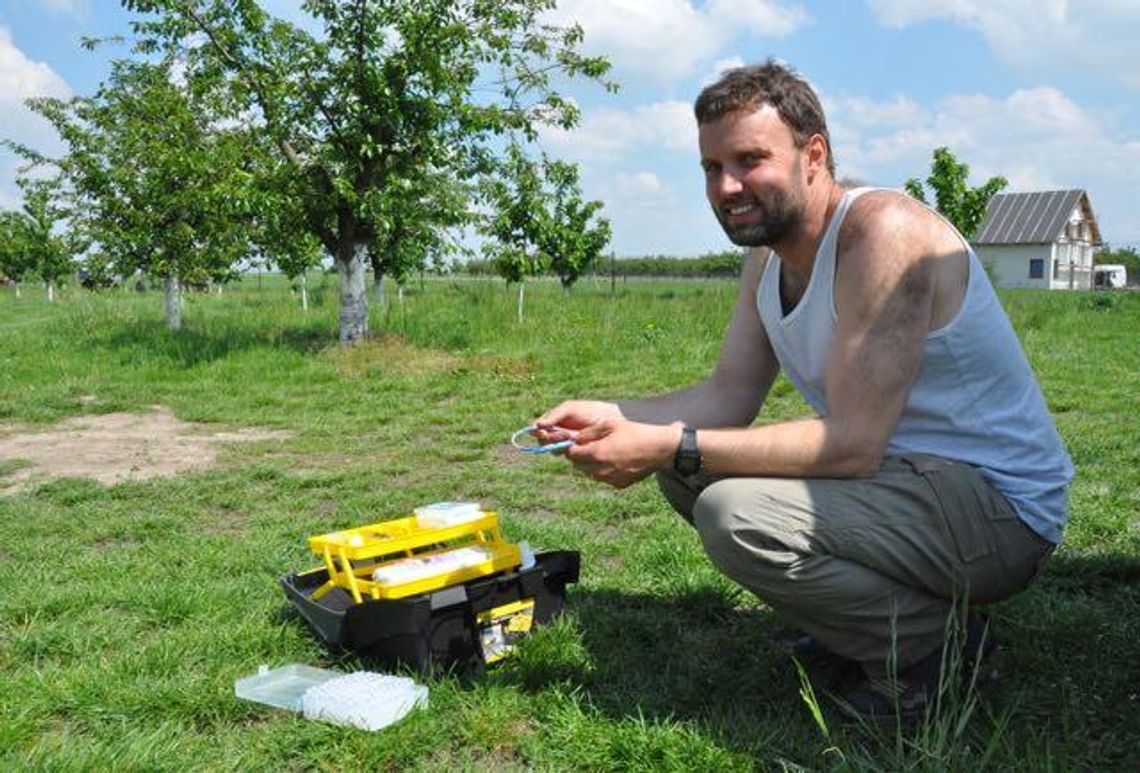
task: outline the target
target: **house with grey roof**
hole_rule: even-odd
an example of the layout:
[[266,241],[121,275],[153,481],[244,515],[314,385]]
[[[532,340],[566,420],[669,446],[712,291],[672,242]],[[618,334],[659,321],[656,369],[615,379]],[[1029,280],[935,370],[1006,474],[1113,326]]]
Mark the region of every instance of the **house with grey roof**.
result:
[[1071,190],[997,194],[989,201],[984,219],[971,244],[999,287],[1022,287],[1052,289],[1090,289],[1093,273],[1093,254],[1102,243],[1098,225],[1085,190]]

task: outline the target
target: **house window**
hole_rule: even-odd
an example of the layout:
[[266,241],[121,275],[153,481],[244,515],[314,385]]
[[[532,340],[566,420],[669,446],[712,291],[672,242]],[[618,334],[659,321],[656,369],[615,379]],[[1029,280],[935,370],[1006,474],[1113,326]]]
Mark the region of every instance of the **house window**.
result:
[[1029,270],[1029,279],[1042,279],[1044,276],[1044,260],[1040,258],[1030,259]]

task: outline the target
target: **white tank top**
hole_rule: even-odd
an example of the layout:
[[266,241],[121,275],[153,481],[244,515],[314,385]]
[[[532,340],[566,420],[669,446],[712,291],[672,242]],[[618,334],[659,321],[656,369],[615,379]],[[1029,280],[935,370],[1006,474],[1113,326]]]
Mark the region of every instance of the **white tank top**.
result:
[[[976,255],[963,240],[968,252],[969,276],[962,307],[950,322],[926,336],[920,370],[886,450],[887,456],[919,451],[970,464],[1004,495],[1021,519],[1036,533],[1055,544],[1060,541],[1067,510],[1067,492],[1074,470],[1022,348]],[[845,192],[819,246],[808,286],[795,308],[784,316],[780,296],[781,260],[772,252],[759,282],[757,301],[759,314],[779,363],[790,380],[821,417],[828,414],[826,371],[837,320],[833,298],[837,235],[852,202],[872,188],[862,188]]]

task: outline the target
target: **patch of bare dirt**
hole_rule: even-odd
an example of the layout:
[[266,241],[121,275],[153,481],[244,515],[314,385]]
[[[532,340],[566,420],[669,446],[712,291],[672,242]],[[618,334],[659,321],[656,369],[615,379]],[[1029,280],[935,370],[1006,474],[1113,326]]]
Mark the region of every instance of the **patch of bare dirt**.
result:
[[0,480],[0,495],[17,493],[35,485],[57,478],[92,478],[107,485],[129,480],[142,480],[209,468],[215,465],[220,447],[234,443],[282,439],[291,436],[290,432],[259,429],[219,430],[208,425],[180,421],[166,408],[156,407],[147,414],[118,413],[71,418],[45,429],[30,432],[0,427],[0,463],[18,460],[23,465]]

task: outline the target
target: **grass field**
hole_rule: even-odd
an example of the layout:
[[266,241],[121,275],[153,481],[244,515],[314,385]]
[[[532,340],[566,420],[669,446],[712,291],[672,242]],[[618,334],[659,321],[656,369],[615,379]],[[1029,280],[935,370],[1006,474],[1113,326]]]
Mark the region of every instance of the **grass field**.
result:
[[[801,679],[776,640],[787,632],[758,599],[721,578],[705,559],[695,534],[671,513],[651,484],[615,492],[571,474],[559,459],[521,457],[506,446],[510,433],[565,396],[628,396],[680,387],[709,372],[735,291],[729,282],[583,284],[568,295],[545,283],[528,289],[525,323],[515,322],[515,295],[500,283],[436,280],[412,287],[403,302],[372,313],[376,339],[348,351],[335,348],[335,287],[318,287],[307,315],[280,282],[249,280],[231,292],[188,298],[185,331],[174,337],[161,324],[161,295],[71,293],[49,305],[39,292],[0,290],[0,434],[48,426],[69,417],[167,406],[180,419],[227,429],[256,427],[293,433],[284,439],[228,446],[214,469],[105,487],[86,479],[59,479],[0,500],[0,768],[59,770],[410,770],[1136,769],[1140,753],[1140,294],[1003,294],[1078,469],[1067,538],[1039,585],[992,610],[1003,645],[1002,681],[983,697],[917,729],[876,732],[842,724],[825,696],[821,724],[801,697]],[[367,665],[333,658],[290,611],[276,579],[315,563],[304,542],[307,535],[401,515],[419,504],[470,499],[501,511],[509,536],[543,547],[581,550],[583,577],[568,593],[568,614],[531,637],[516,657],[476,679],[433,676],[429,709],[375,735],[308,721],[233,698],[233,681],[266,665],[300,662],[349,670]],[[805,406],[782,379],[760,420],[803,415]],[[0,489],[24,464],[0,459]]]

